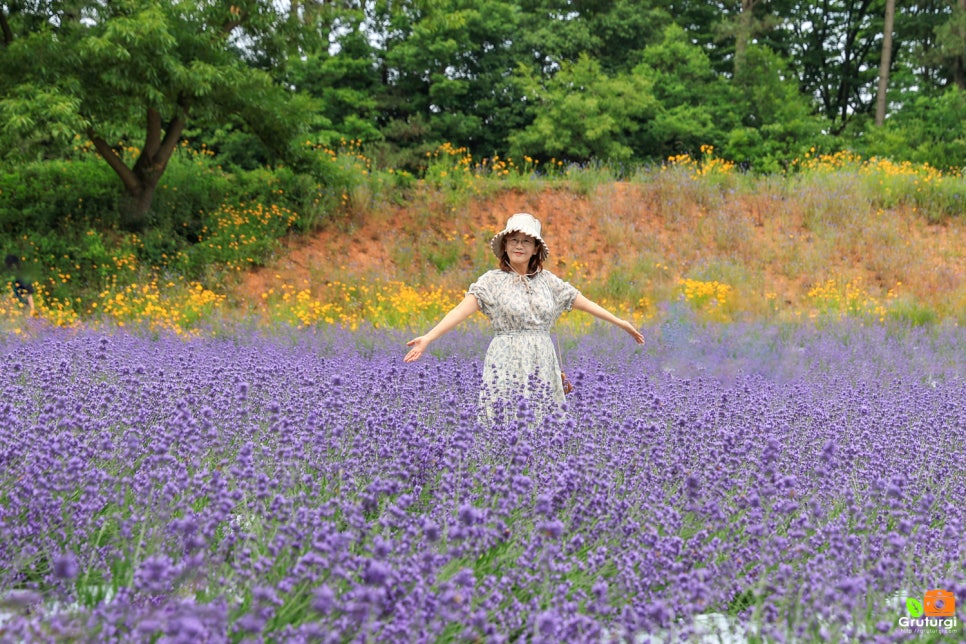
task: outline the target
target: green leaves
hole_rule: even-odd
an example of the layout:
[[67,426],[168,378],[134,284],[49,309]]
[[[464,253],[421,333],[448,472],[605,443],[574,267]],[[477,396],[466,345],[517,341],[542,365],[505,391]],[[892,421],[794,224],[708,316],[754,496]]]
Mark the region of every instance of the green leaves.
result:
[[[288,122],[296,125],[304,110],[288,110],[288,101],[294,93],[279,86],[269,75],[250,64],[253,59],[282,61],[290,7],[281,7],[269,0],[229,3],[155,2],[151,0],[126,0],[122,2],[51,2],[20,7],[20,12],[9,20],[11,40],[0,52],[0,66],[15,72],[0,79],[0,112],[6,117],[1,135],[12,143],[9,154],[25,154],[40,142],[67,143],[77,133],[89,138],[123,183],[131,204],[131,221],[142,221],[151,207],[154,191],[190,117],[200,125],[223,123],[238,114],[257,114],[260,123]],[[273,149],[285,153],[297,126],[271,130]],[[138,155],[133,164],[113,146],[123,140]]]
[[7,142],[3,147],[4,155],[9,158],[34,158],[38,145],[67,146],[73,139],[75,132],[85,127],[88,123],[78,112],[79,102],[76,97],[62,92],[55,88],[39,88],[19,87],[8,95],[0,99],[0,139]]
[[634,135],[658,111],[651,83],[640,75],[624,74],[610,77],[603,73],[598,62],[588,56],[582,56],[576,63],[564,65],[559,72],[544,84],[526,72],[520,77],[534,121],[527,128],[510,136],[511,154],[547,157],[564,157],[574,160],[630,160],[634,155]]
[[921,99],[938,100],[949,87],[966,85],[963,47],[964,11],[939,3],[898,8],[889,116],[903,123],[902,132],[872,133],[865,120],[874,92],[881,36],[882,2],[785,0],[737,3],[675,2],[672,8],[657,0],[425,0],[397,2],[276,2],[272,0],[120,0],[46,0],[8,3],[0,7],[0,115],[0,154],[56,157],[70,133],[135,144],[145,136],[148,109],[163,115],[163,133],[188,126],[203,137],[238,128],[240,137],[258,135],[270,161],[299,162],[289,135],[320,143],[361,139],[379,161],[418,172],[425,167],[426,153],[447,142],[467,149],[475,158],[509,154],[564,158],[574,161],[653,161],[697,151],[706,144],[756,170],[781,168],[808,147],[881,146],[898,156],[908,151],[894,142],[910,142],[916,156],[962,166],[965,158],[956,125],[950,145],[933,136],[918,142],[914,131],[936,129],[921,121]]

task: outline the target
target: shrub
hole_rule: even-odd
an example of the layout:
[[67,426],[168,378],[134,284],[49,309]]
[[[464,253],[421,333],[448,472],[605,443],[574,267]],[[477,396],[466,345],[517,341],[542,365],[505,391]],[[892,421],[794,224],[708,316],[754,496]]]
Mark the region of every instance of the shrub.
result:
[[99,227],[111,227],[118,223],[118,204],[120,184],[116,176],[103,161],[90,155],[78,159],[27,163],[0,170],[0,234],[9,237],[55,230],[75,225],[79,222],[96,222]]

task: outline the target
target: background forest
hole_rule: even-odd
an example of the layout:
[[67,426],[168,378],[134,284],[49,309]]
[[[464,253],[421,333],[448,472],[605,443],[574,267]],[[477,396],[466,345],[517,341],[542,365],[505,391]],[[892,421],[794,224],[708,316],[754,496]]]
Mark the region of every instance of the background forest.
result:
[[[719,159],[752,182],[799,174],[807,158],[883,159],[957,177],[966,163],[966,0],[744,0],[732,2],[629,0],[440,0],[344,2],[243,0],[202,2],[14,0],[0,5],[0,242],[46,280],[47,296],[72,315],[88,311],[96,296],[139,282],[193,280],[211,289],[238,271],[264,263],[286,234],[315,231],[378,200],[403,203],[427,185],[453,193],[452,174],[472,168],[477,175],[518,177],[513,189],[529,189],[543,181],[565,179],[571,188],[578,174],[629,180],[677,159]],[[961,183],[944,191],[933,218],[963,213]]]

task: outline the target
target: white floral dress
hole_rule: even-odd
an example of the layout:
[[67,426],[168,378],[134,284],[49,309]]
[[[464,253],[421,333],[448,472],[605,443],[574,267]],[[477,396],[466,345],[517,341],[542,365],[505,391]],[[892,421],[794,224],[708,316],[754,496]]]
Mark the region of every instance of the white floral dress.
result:
[[492,422],[501,419],[500,409],[506,404],[511,418],[520,397],[526,397],[539,409],[545,409],[548,403],[564,404],[564,394],[560,377],[560,368],[551,334],[552,327],[562,313],[570,310],[579,292],[575,287],[544,269],[530,277],[500,270],[490,270],[469,287],[468,294],[475,295],[482,313],[491,320],[495,335],[488,348],[484,361],[481,407],[486,419]]

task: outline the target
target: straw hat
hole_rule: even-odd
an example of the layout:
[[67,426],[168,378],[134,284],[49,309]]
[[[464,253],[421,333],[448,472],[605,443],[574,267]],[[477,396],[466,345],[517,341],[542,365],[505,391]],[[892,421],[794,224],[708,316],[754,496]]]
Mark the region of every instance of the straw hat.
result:
[[491,248],[498,259],[502,259],[502,245],[503,239],[508,233],[515,232],[520,232],[536,239],[540,244],[539,260],[545,261],[550,251],[541,235],[541,224],[534,216],[528,213],[517,213],[510,216],[504,229],[493,237],[490,243]]

